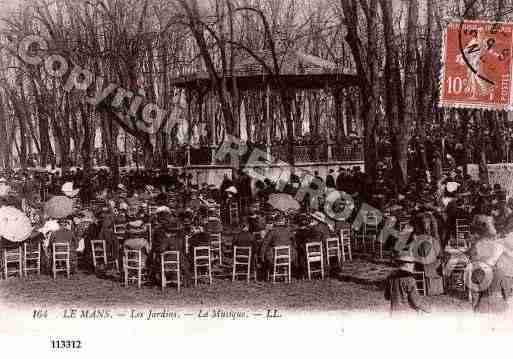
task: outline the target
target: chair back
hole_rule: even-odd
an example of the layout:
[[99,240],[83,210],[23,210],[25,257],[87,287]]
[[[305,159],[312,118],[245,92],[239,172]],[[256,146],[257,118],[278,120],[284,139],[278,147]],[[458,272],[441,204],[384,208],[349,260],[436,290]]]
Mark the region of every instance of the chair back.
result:
[[54,261],[65,261],[69,260],[70,254],[70,247],[69,243],[53,243],[52,248],[53,255]]

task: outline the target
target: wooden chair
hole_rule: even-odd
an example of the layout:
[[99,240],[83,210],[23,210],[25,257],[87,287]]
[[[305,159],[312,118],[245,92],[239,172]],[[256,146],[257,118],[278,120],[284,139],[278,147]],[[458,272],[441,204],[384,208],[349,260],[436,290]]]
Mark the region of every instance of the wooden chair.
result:
[[105,240],[91,240],[92,253],[93,265],[96,271],[100,261],[106,266],[112,262],[115,266],[116,269],[119,273],[119,264],[117,259],[111,260],[113,261],[108,261],[106,249],[106,244]]
[[455,248],[468,248],[468,241],[470,237],[470,225],[469,225],[467,220],[463,219],[456,219],[456,235],[455,239],[454,244],[453,244]]
[[252,248],[248,246],[233,246],[233,264],[232,281],[235,281],[238,276],[246,276],[246,280],[249,284],[250,280]]
[[283,278],[286,282],[291,283],[291,246],[278,246],[274,248],[273,278],[271,282],[276,283],[276,279]]
[[220,266],[222,263],[222,234],[220,233],[214,233],[210,234],[210,247],[212,255],[211,258],[212,262],[217,261],[218,261]]
[[449,263],[447,263],[445,267],[449,272],[444,272],[444,287],[448,290],[453,290],[467,293],[468,300],[472,303],[472,291],[470,283],[471,278],[468,278],[468,273],[467,268],[470,263],[468,258],[462,256],[459,258],[452,258]]
[[428,295],[427,294],[427,287],[425,273],[424,271],[414,271],[413,274],[416,282],[417,288],[419,295],[424,296]]
[[137,282],[137,287],[140,288],[143,281],[143,272],[142,251],[139,249],[136,250],[132,249],[124,248],[123,264],[124,272],[124,283],[125,287],[128,287],[130,282],[133,281]]
[[383,259],[383,244],[379,239],[378,235],[376,234],[372,234],[369,239],[370,242],[372,246],[372,253],[379,259]]
[[41,273],[41,246],[39,243],[33,244],[24,243],[23,258],[24,260],[23,265],[24,277],[28,277],[29,272],[34,272],[38,275],[42,274]]
[[52,267],[53,279],[56,280],[57,274],[60,272],[65,272],[68,279],[70,278],[71,267],[70,258],[70,248],[69,243],[53,243],[52,246]]
[[363,251],[369,253],[374,253],[374,241],[378,234],[378,219],[377,214],[370,210],[366,215],[366,219],[363,225]]
[[156,214],[156,209],[157,211],[158,206],[152,205],[148,205],[148,213],[151,217],[152,216]]
[[[306,244],[306,257],[307,265],[308,279],[311,280],[313,274],[320,273],[323,280],[324,278],[324,265],[322,248],[323,248],[322,242],[312,242]],[[319,264],[320,269],[313,269],[312,266]]]
[[131,217],[135,217],[138,213],[139,211],[139,207],[137,206],[130,206],[127,211],[129,216]]
[[113,227],[113,234],[119,238],[123,238],[126,233],[127,225],[126,223],[122,223],[120,224],[114,224]]
[[345,262],[346,260],[346,255],[350,262],[351,260],[352,262],[352,257],[351,236],[351,229],[349,226],[348,228],[344,228],[340,230],[341,251],[342,257],[342,261]]
[[184,237],[185,247],[185,251],[186,255],[188,255],[190,251],[189,241],[191,236],[187,234],[185,234]]
[[[199,246],[194,248],[193,252],[194,258],[194,277],[195,285],[198,285],[199,280],[204,278],[208,279],[210,286],[212,283],[211,256],[210,246]],[[205,273],[200,273],[203,271]]]
[[338,237],[334,237],[330,238],[326,238],[326,258],[328,267],[332,266],[331,265],[331,259],[335,257],[337,261],[337,264],[340,268],[341,262],[341,254],[340,241]]
[[12,249],[4,249],[3,254],[3,262],[4,276],[6,280],[12,275],[17,275],[22,279],[22,249],[20,245],[19,247]]
[[[162,291],[164,291],[168,284],[176,284],[178,292],[180,292],[181,283],[180,262],[180,251],[167,251],[162,253],[161,254],[161,273]],[[168,275],[173,276],[177,279],[168,279]]]
[[229,205],[229,221],[230,225],[234,225],[239,223],[239,212],[238,205],[236,201],[231,201]]

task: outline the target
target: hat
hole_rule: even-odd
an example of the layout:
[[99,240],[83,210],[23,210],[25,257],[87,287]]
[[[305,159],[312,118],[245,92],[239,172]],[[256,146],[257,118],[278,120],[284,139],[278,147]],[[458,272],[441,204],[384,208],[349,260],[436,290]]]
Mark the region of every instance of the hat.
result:
[[325,214],[319,211],[317,211],[315,212],[310,214],[311,217],[321,222],[326,222],[326,218]]
[[229,187],[224,191],[234,194],[237,194],[238,193],[237,189],[233,186],[231,186]]
[[138,228],[143,226],[144,224],[145,223],[141,220],[134,220],[136,221],[132,221],[128,223],[129,226],[133,228]]
[[453,193],[454,192],[458,189],[459,185],[459,183],[455,182],[449,182],[446,184],[446,188],[449,193]]
[[8,181],[3,177],[0,178],[0,183],[4,183]]
[[38,231],[41,233],[45,234],[49,232],[55,232],[59,230],[60,228],[60,226],[57,220],[50,220],[46,222],[43,227],[41,227]]
[[169,207],[165,206],[161,206],[156,209],[155,213],[171,213],[171,211]]
[[127,203],[125,202],[121,202],[119,206],[120,209],[123,210],[128,210],[129,207]]
[[62,192],[68,197],[75,197],[78,193],[81,190],[79,189],[74,189],[73,186],[73,182],[65,182],[61,188]]

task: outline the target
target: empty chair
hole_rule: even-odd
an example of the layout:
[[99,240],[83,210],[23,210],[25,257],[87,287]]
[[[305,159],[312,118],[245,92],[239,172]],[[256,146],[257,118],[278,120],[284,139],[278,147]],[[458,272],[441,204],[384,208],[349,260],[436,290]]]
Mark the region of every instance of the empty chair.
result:
[[378,233],[378,218],[377,214],[373,211],[369,211],[366,215],[366,219],[363,225],[363,250],[366,252],[374,252],[374,240]]
[[237,277],[241,276],[245,276],[248,283],[249,283],[250,279],[252,248],[248,246],[234,246],[233,251],[233,264],[232,281],[235,281]]
[[20,245],[19,247],[12,249],[4,249],[3,254],[3,262],[4,276],[6,280],[12,275],[18,275],[21,279],[22,275],[22,250]]
[[41,245],[38,243],[32,244],[24,243],[23,260],[24,258],[23,267],[23,271],[26,278],[30,272],[34,272],[39,276],[41,272]]
[[[306,244],[306,255],[307,265],[308,279],[311,280],[313,274],[320,273],[322,279],[324,279],[324,267],[322,247],[323,247],[321,242],[312,242]],[[315,266],[317,268],[312,268]]]
[[341,253],[340,242],[338,237],[333,237],[331,238],[327,238],[326,241],[326,259],[328,267],[331,266],[332,260],[334,258],[336,258],[337,264],[339,267],[341,264]]
[[239,223],[239,214],[238,205],[236,201],[230,201],[229,208],[229,221],[230,225],[233,225]]
[[342,260],[344,263],[347,259],[352,262],[352,257],[351,236],[351,229],[349,226],[340,230],[341,252],[342,256]]
[[210,245],[212,256],[211,260],[213,261],[211,262],[217,261],[221,266],[222,262],[222,237],[221,233],[213,233],[209,235],[211,239],[210,241]]
[[161,279],[162,291],[167,287],[167,284],[176,284],[179,292],[181,285],[180,262],[180,251],[167,251],[162,253],[161,254]]
[[191,238],[190,234],[185,234],[184,236],[185,252],[187,256],[189,253],[190,246],[189,244],[190,236]]
[[106,266],[111,263],[113,263],[117,271],[119,271],[119,264],[117,259],[110,261],[108,260],[107,255],[106,248],[106,244],[105,240],[91,240],[92,253],[93,265],[96,270],[100,264]]
[[470,236],[470,225],[469,225],[467,220],[463,219],[456,219],[456,235],[454,243],[455,248],[467,248],[468,246],[468,240]]
[[194,266],[194,277],[195,285],[198,285],[198,282],[202,279],[208,279],[209,284],[212,284],[211,258],[211,253],[210,246],[199,246],[194,248],[193,256]]
[[70,248],[69,243],[53,243],[52,246],[52,267],[53,279],[55,280],[59,272],[65,272],[68,279],[70,278],[71,267],[70,262]]
[[274,248],[273,273],[273,278],[272,280],[274,284],[277,279],[283,278],[286,282],[291,283],[291,250],[290,246],[278,246]]
[[137,287],[140,288],[143,280],[143,266],[142,251],[139,249],[132,249],[124,248],[123,264],[124,272],[124,281],[125,287],[128,287],[130,282],[134,281],[137,283]]
[[413,274],[414,277],[416,282],[417,290],[419,294],[419,295],[426,296],[427,294],[427,290],[425,272],[423,271],[414,271]]

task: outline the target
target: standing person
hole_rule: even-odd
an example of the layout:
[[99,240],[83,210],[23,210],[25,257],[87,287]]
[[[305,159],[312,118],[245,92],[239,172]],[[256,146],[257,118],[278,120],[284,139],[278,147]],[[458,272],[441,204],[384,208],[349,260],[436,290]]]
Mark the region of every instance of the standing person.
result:
[[330,168],[329,173],[326,177],[326,187],[329,188],[336,188],[336,185],[335,180],[333,176],[334,170]]
[[336,179],[336,189],[339,191],[344,191],[347,178],[346,168],[340,167],[338,173],[338,175]]
[[413,274],[414,270],[414,258],[410,256],[399,256],[396,260],[399,266],[397,270],[391,273],[386,280],[385,289],[385,299],[390,302],[390,308],[391,314],[411,311],[428,313],[428,310],[424,306],[419,303],[419,296],[416,285],[416,281]]

